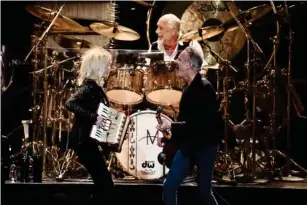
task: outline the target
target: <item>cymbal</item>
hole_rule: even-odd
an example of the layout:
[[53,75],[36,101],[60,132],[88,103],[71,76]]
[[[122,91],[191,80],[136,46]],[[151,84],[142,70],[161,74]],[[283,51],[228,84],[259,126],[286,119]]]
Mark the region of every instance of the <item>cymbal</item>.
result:
[[[182,15],[181,19],[180,28],[183,34],[200,29],[207,26],[219,26],[228,20],[232,19],[232,16],[228,9],[229,8],[235,15],[239,15],[239,10],[234,2],[228,1],[225,2],[221,1],[193,1],[187,8]],[[236,56],[244,46],[246,39],[246,35],[239,29],[237,29],[232,32],[224,32],[213,37],[215,39],[206,39],[205,43],[209,45],[213,51],[217,53],[223,58],[229,60]],[[216,60],[210,53],[207,47],[203,47],[205,61],[210,65],[217,64]],[[225,7],[224,3],[228,4],[228,8]]]
[[[194,30],[184,34],[180,37],[179,41],[186,42],[188,42],[192,40],[200,41],[206,39],[208,39],[218,35],[224,32],[225,29],[219,26],[209,26],[201,28],[201,31],[197,30]],[[202,35],[201,37],[200,35],[200,31]]]
[[219,70],[221,68],[220,64],[216,63],[218,64],[206,65],[202,66],[202,69],[208,69]]
[[[83,26],[71,19],[67,17],[60,14],[55,21],[54,24],[55,27],[52,29],[59,30],[74,31],[78,32],[82,32],[86,30]],[[27,5],[26,8],[27,11],[38,18],[44,21],[49,21],[51,22],[54,18],[56,16],[57,12],[46,8],[35,5]]]
[[118,40],[127,41],[131,41],[138,40],[140,37],[140,35],[136,32],[133,30],[123,26],[119,25],[115,23],[109,22],[102,22],[98,23],[92,23],[90,26],[91,29],[96,32],[104,36]]
[[[265,4],[263,5],[257,6],[249,9],[243,12],[236,16],[239,21],[246,27],[250,26],[251,24],[263,17],[272,10],[272,5],[270,4]],[[237,21],[233,18],[223,24],[223,25],[221,26],[227,30],[227,32],[236,30],[236,29],[240,28],[237,23]]]
[[89,42],[80,38],[75,37],[71,37],[60,35],[56,35],[52,37],[55,42],[56,43],[63,48],[68,49],[66,50],[71,51],[76,54],[79,54],[83,52],[83,50],[87,49],[92,47],[92,44]]

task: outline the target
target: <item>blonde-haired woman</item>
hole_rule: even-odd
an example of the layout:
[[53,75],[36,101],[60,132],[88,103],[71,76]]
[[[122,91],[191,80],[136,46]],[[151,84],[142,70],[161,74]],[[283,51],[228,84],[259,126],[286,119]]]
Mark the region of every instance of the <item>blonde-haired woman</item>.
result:
[[89,205],[100,204],[111,204],[114,187],[113,181],[111,175],[106,166],[105,161],[99,150],[97,142],[89,137],[91,129],[94,124],[101,125],[102,123],[102,118],[96,113],[100,102],[109,105],[107,98],[102,88],[104,83],[104,79],[108,76],[112,59],[111,55],[107,50],[96,47],[88,50],[82,55],[82,60],[78,80],[79,89],[68,100],[65,105],[68,110],[74,113],[75,117],[75,121],[70,136],[70,148],[74,149],[78,156],[80,161],[85,167],[92,178],[94,183],[94,193],[91,198]]

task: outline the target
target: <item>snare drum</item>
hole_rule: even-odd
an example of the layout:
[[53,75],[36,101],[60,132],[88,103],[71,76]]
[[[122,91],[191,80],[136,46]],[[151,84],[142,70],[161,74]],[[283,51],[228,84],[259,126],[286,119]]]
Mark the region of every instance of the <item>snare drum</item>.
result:
[[110,74],[107,81],[106,94],[108,98],[110,101],[118,104],[127,105],[133,105],[141,103],[143,99],[143,90],[142,92],[143,84],[143,71],[135,68],[126,66],[116,69],[116,71],[110,73]]
[[[157,137],[163,137],[162,133],[156,129],[158,123],[156,117],[156,112],[151,110],[143,110],[145,111],[140,111],[130,116],[130,123],[128,127],[127,134],[126,138],[122,145],[122,149],[120,153],[116,153],[117,159],[123,169],[130,174],[138,179],[157,179],[161,178],[168,173],[168,169],[159,163],[158,159],[158,155],[164,150],[157,145]],[[160,114],[162,118],[172,122],[170,118],[163,114]]]
[[182,79],[176,76],[175,66],[177,65],[172,62],[165,62],[156,64],[148,69],[147,75],[146,90],[146,99],[151,103],[159,105],[174,105],[179,103],[182,93],[183,88],[185,83]]

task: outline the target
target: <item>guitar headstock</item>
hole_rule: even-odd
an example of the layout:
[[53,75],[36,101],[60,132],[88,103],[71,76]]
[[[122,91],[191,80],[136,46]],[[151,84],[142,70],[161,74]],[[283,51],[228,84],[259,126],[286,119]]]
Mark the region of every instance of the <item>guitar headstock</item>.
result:
[[156,117],[159,123],[161,123],[161,116],[162,110],[163,110],[161,106],[158,106],[156,113]]
[[[159,106],[157,109],[156,116],[156,118],[160,126],[162,124],[162,120],[161,115],[162,111],[162,107]],[[165,139],[170,139],[170,133],[169,135],[168,131],[162,131],[163,135]]]
[[162,112],[163,108],[160,106],[158,106],[157,110],[157,114],[159,114],[159,116]]

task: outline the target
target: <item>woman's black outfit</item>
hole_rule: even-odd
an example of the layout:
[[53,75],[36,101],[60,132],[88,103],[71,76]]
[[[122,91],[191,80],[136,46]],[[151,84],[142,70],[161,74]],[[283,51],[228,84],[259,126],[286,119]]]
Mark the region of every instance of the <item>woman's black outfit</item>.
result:
[[92,178],[94,183],[94,193],[91,198],[89,205],[99,204],[103,205],[107,204],[111,204],[113,197],[114,185],[111,174],[108,170],[103,156],[98,147],[98,143],[93,139],[89,137],[93,125],[97,120],[97,114],[96,114],[100,101],[108,106],[108,100],[103,90],[95,81],[86,79],[75,94],[66,102],[65,107],[70,111],[74,113],[75,121],[70,134],[70,148],[74,149],[78,156],[80,161],[85,167]]

